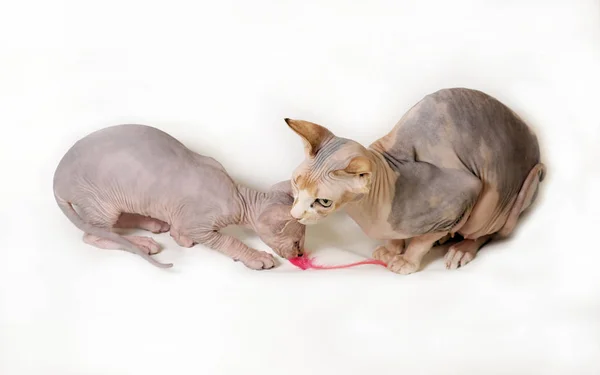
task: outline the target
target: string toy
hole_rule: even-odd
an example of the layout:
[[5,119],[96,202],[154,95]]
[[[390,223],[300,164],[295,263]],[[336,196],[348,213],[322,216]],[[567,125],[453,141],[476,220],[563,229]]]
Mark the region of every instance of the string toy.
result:
[[303,270],[312,269],[322,270],[333,269],[341,269],[370,264],[375,265],[387,266],[384,262],[374,259],[369,259],[352,263],[340,265],[321,265],[315,262],[314,257],[310,257],[306,252],[305,255],[301,257],[290,258],[289,262],[295,266]]

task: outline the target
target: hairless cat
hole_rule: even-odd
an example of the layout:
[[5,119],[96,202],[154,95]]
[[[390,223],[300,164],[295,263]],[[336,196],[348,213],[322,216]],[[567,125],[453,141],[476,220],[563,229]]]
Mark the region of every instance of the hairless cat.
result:
[[250,248],[237,239],[219,232],[223,228],[230,225],[242,225],[252,228],[266,244],[282,257],[290,258],[302,255],[306,227],[289,215],[292,201],[290,181],[283,181],[275,185],[266,193],[258,192],[235,183],[221,164],[212,158],[192,152],[177,140],[161,130],[146,125],[117,125],[94,132],[75,143],[60,162],[54,176],[54,193],[58,205],[71,222],[85,233],[83,237],[84,242],[103,249],[121,249],[140,255],[156,266],[166,268],[173,265],[159,262],[150,256],[160,251],[160,246],[150,237],[118,235],[112,228],[138,228],[157,233],[170,231],[171,235],[180,246],[189,247],[199,243],[218,250],[252,269],[267,269],[275,266],[275,260],[271,254]]
[[[306,121],[286,119],[287,124],[304,140],[306,158],[293,173],[292,182],[295,199],[290,213],[304,224],[311,224],[343,207],[369,237],[385,241],[385,245],[374,250],[373,257],[387,264],[389,269],[400,274],[409,274],[419,269],[422,258],[434,244],[458,233],[463,239],[450,247],[445,257],[446,268],[455,269],[470,262],[482,246],[495,236],[506,237],[513,231],[522,212],[528,208],[536,197],[539,183],[544,179],[545,167],[541,162],[537,138],[519,116],[496,99],[480,91],[463,88],[442,89],[425,97],[410,109],[389,133],[366,148],[354,141],[336,136],[325,127]],[[411,240],[405,250],[405,239]]]

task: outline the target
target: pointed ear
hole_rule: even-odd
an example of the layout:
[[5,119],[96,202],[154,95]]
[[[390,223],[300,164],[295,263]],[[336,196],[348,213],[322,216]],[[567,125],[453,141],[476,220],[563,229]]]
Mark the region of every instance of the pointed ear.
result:
[[339,176],[351,177],[353,179],[355,192],[360,193],[366,193],[370,190],[372,170],[372,166],[371,162],[367,157],[361,156],[357,156],[352,158],[346,168],[334,171],[334,175]]
[[285,121],[291,129],[303,139],[306,154],[310,157],[314,157],[323,143],[334,136],[334,134],[324,127],[307,121],[284,118]]
[[339,175],[352,175],[357,176],[371,174],[372,168],[371,161],[367,157],[363,156],[357,156],[352,158],[348,164],[346,168],[333,172]]

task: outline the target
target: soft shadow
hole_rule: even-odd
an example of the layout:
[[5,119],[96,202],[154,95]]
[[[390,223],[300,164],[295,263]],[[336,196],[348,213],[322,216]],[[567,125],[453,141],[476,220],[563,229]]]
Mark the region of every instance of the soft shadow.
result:
[[455,239],[451,239],[442,245],[438,245],[433,247],[423,258],[421,262],[421,269],[428,267],[432,263],[444,257],[448,250],[450,246],[460,241],[461,240]]

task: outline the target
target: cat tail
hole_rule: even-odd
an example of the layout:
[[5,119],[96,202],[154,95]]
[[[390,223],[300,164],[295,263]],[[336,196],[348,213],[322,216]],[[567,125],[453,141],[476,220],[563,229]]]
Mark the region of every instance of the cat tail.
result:
[[160,268],[170,268],[174,265],[171,263],[160,263],[150,255],[137,247],[121,235],[105,229],[86,223],[79,215],[72,206],[71,203],[61,198],[55,192],[55,198],[59,207],[68,219],[79,229],[86,233],[115,242],[123,246],[123,249],[130,252],[138,255],[145,259],[152,264]]

